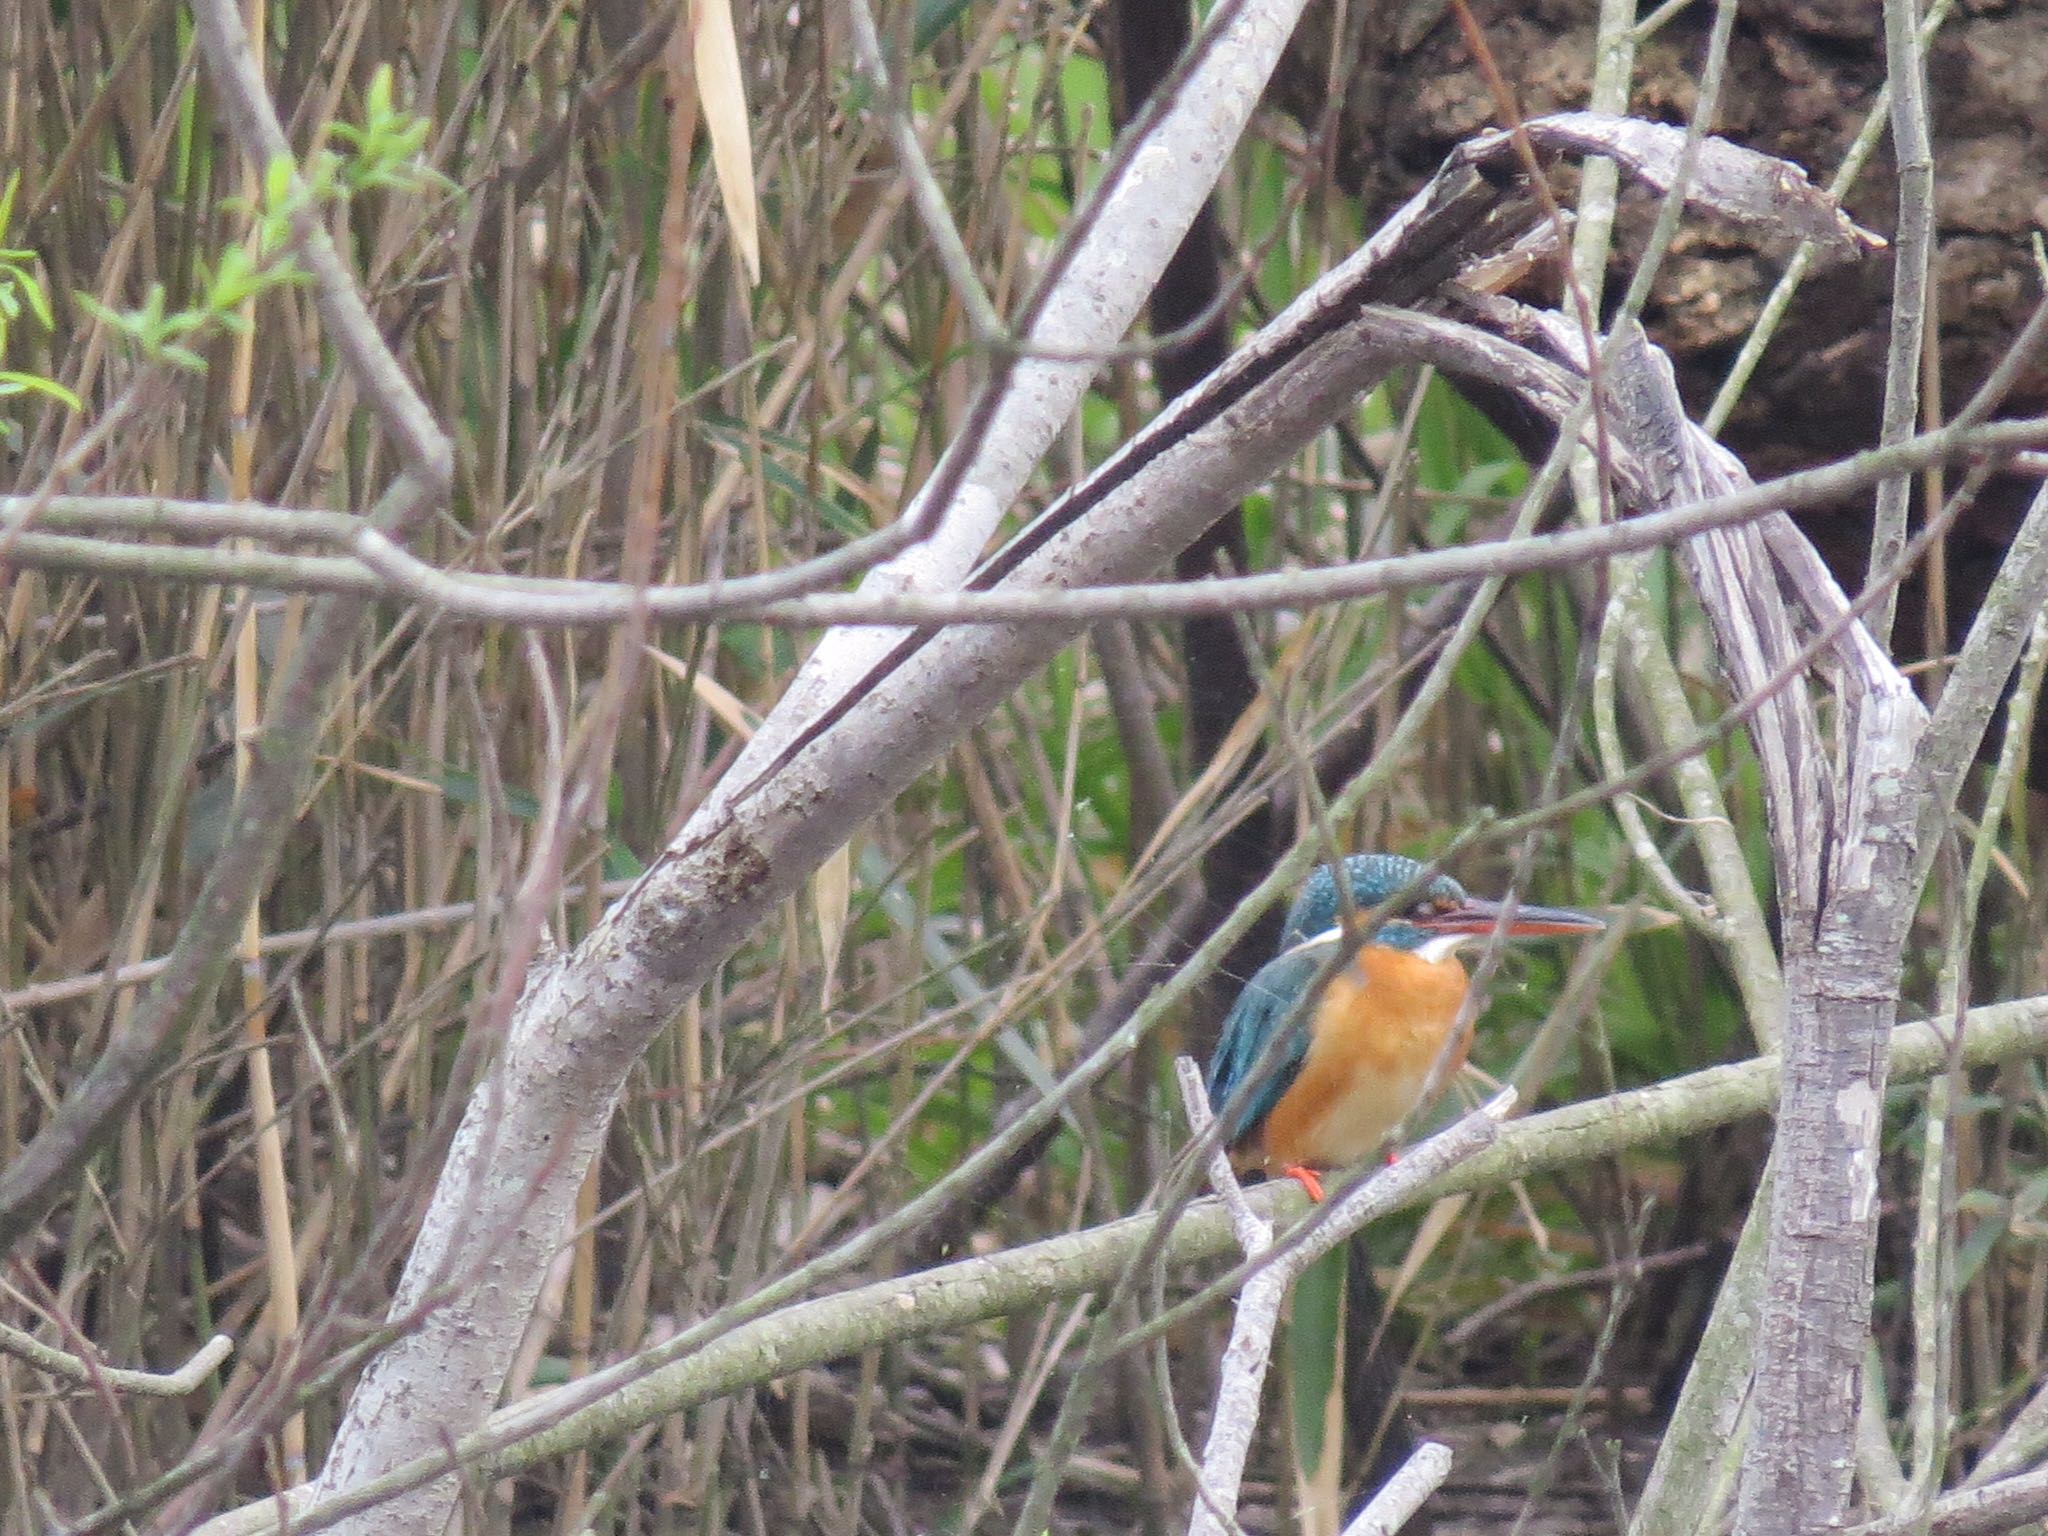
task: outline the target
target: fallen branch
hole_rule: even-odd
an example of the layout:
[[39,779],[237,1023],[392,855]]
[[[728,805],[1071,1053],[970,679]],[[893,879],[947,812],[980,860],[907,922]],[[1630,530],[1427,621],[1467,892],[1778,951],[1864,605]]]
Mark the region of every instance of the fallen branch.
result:
[[[1148,1248],[1163,1217],[1154,1213],[802,1302],[742,1325],[679,1359],[666,1359],[659,1347],[503,1409],[454,1447],[454,1459],[498,1477],[627,1433],[662,1417],[873,1346],[949,1331],[1111,1285]],[[1670,1082],[1552,1110],[1501,1127],[1491,1147],[1407,1192],[1401,1204],[1417,1207],[1448,1195],[1489,1189],[1650,1144],[1669,1142],[1769,1110],[1778,1094],[1779,1059],[1762,1057],[1686,1075]],[[1972,1068],[2048,1052],[2048,995],[1971,1010],[1964,1029],[1961,1059]],[[437,1453],[314,1507],[309,1487],[294,1490],[286,1500],[294,1532],[310,1532],[449,1471],[450,1458]],[[1229,1215],[1219,1202],[1203,1201],[1176,1214],[1162,1259],[1175,1267],[1211,1262],[1240,1250]],[[1932,1025],[1914,1022],[1892,1031],[1892,1072],[1898,1081],[1918,1080],[1948,1066],[1948,1043]],[[279,1501],[266,1499],[201,1526],[199,1536],[253,1536],[278,1529]],[[1247,1208],[1262,1220],[1298,1218],[1308,1207],[1304,1193],[1283,1180],[1247,1193]]]
[[[1282,1304],[1294,1281],[1323,1254],[1370,1222],[1411,1200],[1415,1191],[1491,1146],[1517,1097],[1511,1087],[1439,1134],[1412,1149],[1400,1161],[1353,1185],[1331,1208],[1309,1239],[1275,1254],[1269,1262],[1258,1262],[1238,1298],[1231,1335],[1224,1353],[1211,1430],[1198,1476],[1189,1536],[1224,1536],[1234,1528],[1241,1481],[1256,1427],[1265,1377]],[[1234,1231],[1248,1261],[1265,1261],[1272,1246],[1272,1226],[1249,1210],[1227,1155],[1220,1148],[1210,1160],[1209,1171],[1219,1197],[1232,1214]],[[1199,1142],[1214,1121],[1200,1073],[1185,1055],[1175,1061],[1191,1131]]]
[[153,1396],[175,1397],[191,1394],[233,1351],[233,1341],[224,1334],[215,1334],[182,1365],[168,1373],[109,1366],[59,1350],[14,1327],[0,1323],[0,1352],[16,1356],[38,1369],[86,1387]]
[[1443,1484],[1451,1469],[1454,1458],[1448,1445],[1427,1441],[1417,1446],[1406,1462],[1382,1486],[1346,1527],[1343,1536],[1391,1536],[1418,1512],[1423,1502]]

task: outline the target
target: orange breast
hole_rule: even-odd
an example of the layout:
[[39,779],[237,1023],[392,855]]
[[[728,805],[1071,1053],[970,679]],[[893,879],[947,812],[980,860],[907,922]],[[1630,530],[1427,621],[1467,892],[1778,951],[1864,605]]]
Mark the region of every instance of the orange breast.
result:
[[[1347,970],[1331,980],[1317,1006],[1309,1050],[1300,1073],[1263,1123],[1253,1162],[1273,1171],[1292,1165],[1331,1169],[1360,1162],[1376,1151],[1387,1133],[1417,1106],[1432,1070],[1448,1039],[1468,987],[1467,973],[1455,956],[1432,961],[1397,949],[1366,947]],[[1467,1041],[1459,1041],[1440,1081],[1446,1083],[1463,1063]]]

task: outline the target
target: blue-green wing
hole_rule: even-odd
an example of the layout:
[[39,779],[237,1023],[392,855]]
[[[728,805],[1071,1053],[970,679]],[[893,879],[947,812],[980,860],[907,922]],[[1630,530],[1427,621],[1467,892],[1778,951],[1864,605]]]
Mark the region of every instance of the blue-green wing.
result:
[[[1328,945],[1319,945],[1286,953],[1260,969],[1242,990],[1226,1019],[1206,1077],[1210,1103],[1225,1125],[1225,1145],[1234,1145],[1264,1120],[1299,1074],[1310,1044],[1310,1008],[1295,1006],[1308,991],[1331,953]],[[1285,1037],[1261,1068],[1268,1041],[1284,1028]]]

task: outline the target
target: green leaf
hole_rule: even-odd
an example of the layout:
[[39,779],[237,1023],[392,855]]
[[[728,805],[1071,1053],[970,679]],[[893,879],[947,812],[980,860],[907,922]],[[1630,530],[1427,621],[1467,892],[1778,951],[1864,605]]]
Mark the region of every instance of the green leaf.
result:
[[265,180],[265,205],[267,209],[274,211],[286,208],[291,200],[294,169],[294,163],[290,155],[274,155],[266,165]]
[[82,410],[82,402],[74,393],[57,381],[38,375],[12,370],[0,370],[0,392],[11,394],[26,392],[36,393],[57,401],[73,411]]
[[1973,1281],[1989,1257],[1998,1240],[2005,1235],[2006,1227],[2003,1221],[1983,1221],[1972,1230],[1957,1250],[1955,1261],[1955,1286],[1959,1292]]
[[18,290],[25,296],[30,307],[45,330],[54,329],[54,315],[42,284],[32,273],[24,272],[19,275]]
[[968,9],[969,0],[918,0],[913,26],[912,51],[920,55],[928,51],[942,34],[952,26]]
[[111,326],[118,326],[122,323],[119,315],[90,294],[82,290],[74,291],[73,300],[89,317]]
[[[1310,1266],[1296,1282],[1290,1297],[1285,1348],[1297,1491],[1328,1487],[1334,1464],[1344,1453],[1341,1445],[1344,1323],[1348,1254],[1341,1245]],[[1329,1431],[1334,1426],[1339,1432],[1333,1445]]]
[[373,72],[366,94],[366,116],[368,121],[374,123],[391,116],[393,103],[393,72],[389,62],[379,64]]

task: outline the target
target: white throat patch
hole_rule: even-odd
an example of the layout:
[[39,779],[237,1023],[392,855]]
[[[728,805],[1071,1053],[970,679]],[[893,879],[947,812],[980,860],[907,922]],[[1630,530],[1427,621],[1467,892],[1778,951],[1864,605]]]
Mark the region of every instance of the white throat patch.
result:
[[1316,950],[1336,946],[1344,940],[1344,932],[1338,928],[1332,928],[1316,935],[1301,940],[1284,951],[1281,958],[1305,954]]
[[1427,962],[1436,963],[1448,958],[1464,945],[1483,936],[1469,933],[1446,933],[1430,937],[1413,952]]
[[[1481,934],[1454,932],[1431,936],[1410,952],[1428,963],[1436,963],[1454,955],[1461,947],[1485,936]],[[1345,933],[1339,928],[1333,928],[1300,941],[1284,952],[1289,956],[1303,954],[1318,949],[1335,946],[1343,941]]]

